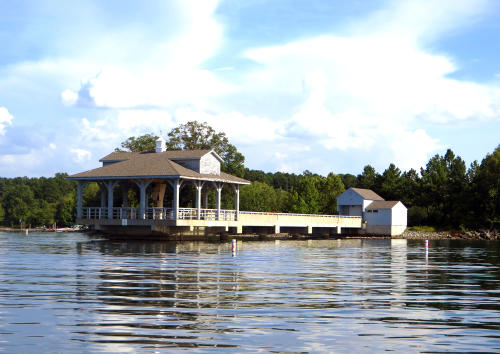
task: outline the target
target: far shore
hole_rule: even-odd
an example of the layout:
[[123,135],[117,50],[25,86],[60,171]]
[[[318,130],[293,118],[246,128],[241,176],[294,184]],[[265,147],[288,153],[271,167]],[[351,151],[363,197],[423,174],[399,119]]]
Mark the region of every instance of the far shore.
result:
[[[332,236],[329,238],[348,239],[405,239],[438,240],[500,240],[500,230],[492,230],[482,229],[466,231],[417,231],[407,229],[403,234],[395,236],[367,235],[341,235],[338,237]],[[244,240],[266,240],[309,239],[328,238],[328,237],[313,235],[283,234],[270,234],[266,235],[250,234],[225,234],[220,237],[220,241],[234,238]],[[26,228],[21,229],[17,228],[0,227],[0,231],[5,232],[25,233]],[[27,232],[55,232],[55,229],[39,228],[29,228]],[[78,232],[86,232],[84,229]],[[213,237],[208,237],[208,239],[213,239]]]

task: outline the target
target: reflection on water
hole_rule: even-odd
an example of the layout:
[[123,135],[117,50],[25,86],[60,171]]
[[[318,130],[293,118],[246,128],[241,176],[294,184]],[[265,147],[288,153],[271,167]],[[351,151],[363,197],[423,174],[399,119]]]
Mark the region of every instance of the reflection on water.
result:
[[231,244],[191,242],[178,243],[116,242],[89,239],[84,235],[38,234],[0,234],[0,351],[11,352],[44,351],[114,352],[151,351],[173,348],[195,351],[279,351],[500,351],[499,278],[500,242],[432,241],[426,262],[424,240],[343,240],[252,242],[240,243],[237,257],[231,257]]

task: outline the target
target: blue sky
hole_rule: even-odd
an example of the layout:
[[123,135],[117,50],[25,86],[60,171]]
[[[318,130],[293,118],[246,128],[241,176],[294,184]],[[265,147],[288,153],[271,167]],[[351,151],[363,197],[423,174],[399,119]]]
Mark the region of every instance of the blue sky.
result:
[[319,173],[360,173],[364,165],[371,163],[380,173],[392,162],[404,170],[425,165],[429,158],[450,148],[469,163],[480,160],[500,143],[500,2],[484,0],[400,1],[266,0],[91,1],[79,2],[41,1],[0,1],[0,176],[50,176],[57,172],[73,173],[99,166],[98,160],[130,136],[153,132],[167,134],[173,127],[191,120],[205,121],[218,130],[223,131],[245,156],[247,167],[269,171],[301,172],[307,169]]

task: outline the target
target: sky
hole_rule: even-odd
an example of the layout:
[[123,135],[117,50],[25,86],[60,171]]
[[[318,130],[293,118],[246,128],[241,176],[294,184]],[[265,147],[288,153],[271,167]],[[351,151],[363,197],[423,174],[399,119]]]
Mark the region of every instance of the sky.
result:
[[172,128],[192,120],[203,122],[225,133],[246,159],[245,166],[254,169],[300,173],[306,170],[325,175],[330,172],[359,174],[368,163],[381,173],[393,162],[403,171],[424,166],[431,157],[451,149],[468,163],[480,161],[500,144],[500,4],[497,0],[372,0],[186,0],[134,1],[118,0],[77,2],[0,0],[0,176],[51,176],[58,172],[75,173],[100,166],[99,159],[115,149],[128,137],[151,133],[165,137]]

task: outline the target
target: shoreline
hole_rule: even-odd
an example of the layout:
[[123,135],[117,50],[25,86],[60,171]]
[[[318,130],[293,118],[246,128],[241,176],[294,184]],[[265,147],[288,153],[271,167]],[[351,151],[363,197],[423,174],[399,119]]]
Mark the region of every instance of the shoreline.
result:
[[[207,241],[218,237],[222,241],[233,239],[258,241],[275,240],[296,240],[319,239],[398,239],[437,240],[500,240],[500,230],[490,230],[484,229],[472,230],[464,232],[458,231],[416,231],[407,229],[403,234],[395,236],[383,235],[340,235],[337,237],[314,236],[297,234],[268,234],[264,235],[256,234],[227,234],[216,236],[209,236],[199,241]],[[0,232],[25,233],[25,229],[21,229],[5,227],[0,227]],[[27,232],[56,233],[57,231],[53,230],[34,228],[30,228]],[[71,232],[85,233],[91,235],[92,231],[80,230]],[[186,237],[185,240],[192,240],[191,237]],[[163,240],[166,241],[183,241],[182,240]],[[157,242],[162,240],[156,238]],[[136,241],[138,239],[129,239]],[[110,237],[111,239],[116,237]]]
[[500,240],[500,232],[497,230],[492,230],[482,229],[466,231],[465,232],[459,231],[434,231],[430,232],[409,230],[407,229],[403,234],[396,236],[391,237],[394,239],[418,239],[441,240]]

